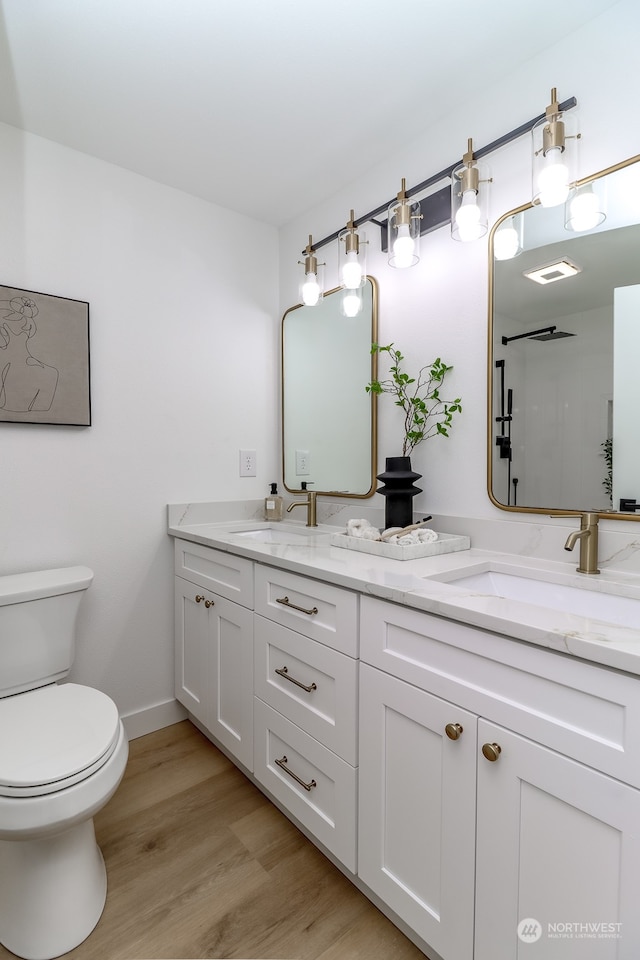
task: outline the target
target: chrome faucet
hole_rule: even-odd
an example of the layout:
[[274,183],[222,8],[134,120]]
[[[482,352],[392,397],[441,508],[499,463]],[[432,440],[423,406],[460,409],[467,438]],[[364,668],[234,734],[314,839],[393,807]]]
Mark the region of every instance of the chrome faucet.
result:
[[[580,529],[569,534],[563,549],[572,551],[577,541],[580,540],[580,558],[577,572],[588,574],[599,574],[601,570],[597,569],[598,555],[598,526],[599,514],[594,512],[586,512],[581,515]],[[571,516],[566,514],[560,516]]]
[[303,484],[303,491],[307,493],[307,499],[293,501],[287,508],[287,512],[291,512],[295,507],[302,506],[307,506],[307,521],[306,526],[311,527],[317,526],[316,502],[317,494],[315,491],[310,491],[306,489],[306,481]]

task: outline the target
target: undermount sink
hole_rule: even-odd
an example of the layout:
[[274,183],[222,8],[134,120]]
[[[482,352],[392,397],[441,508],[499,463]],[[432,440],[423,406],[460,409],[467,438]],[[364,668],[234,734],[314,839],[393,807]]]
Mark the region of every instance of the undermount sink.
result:
[[293,529],[285,524],[276,526],[263,526],[252,529],[239,531],[232,531],[234,535],[243,539],[249,539],[257,542],[289,544],[308,542],[310,536],[318,535],[322,531],[315,527],[302,527]]
[[255,520],[237,520],[226,522],[211,522],[176,525],[173,529],[177,535],[181,533],[194,535],[212,543],[218,540],[225,542],[232,541],[279,545],[312,545],[319,546],[329,542],[331,535],[341,528],[323,524],[313,527],[308,527],[302,523],[275,522]]
[[636,629],[640,626],[640,598],[622,596],[606,591],[604,583],[585,580],[576,585],[560,583],[555,579],[542,579],[539,570],[531,577],[521,568],[502,564],[499,569],[482,565],[482,569],[459,569],[425,579],[448,583],[476,595],[490,596],[534,605],[543,608]]

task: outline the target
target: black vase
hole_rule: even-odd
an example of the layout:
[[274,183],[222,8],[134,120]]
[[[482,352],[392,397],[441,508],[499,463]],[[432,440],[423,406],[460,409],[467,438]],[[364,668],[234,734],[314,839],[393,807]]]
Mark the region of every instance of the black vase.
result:
[[413,498],[421,492],[421,488],[414,486],[414,481],[420,479],[421,475],[412,471],[410,456],[385,458],[386,470],[376,477],[384,484],[376,491],[386,497],[385,508],[385,529],[392,527],[405,527],[413,523]]

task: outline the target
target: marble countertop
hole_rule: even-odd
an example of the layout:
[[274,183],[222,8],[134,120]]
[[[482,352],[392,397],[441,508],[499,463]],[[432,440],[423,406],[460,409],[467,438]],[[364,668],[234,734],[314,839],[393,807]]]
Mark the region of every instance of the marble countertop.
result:
[[[269,543],[241,536],[244,531],[275,525],[247,517],[231,522],[213,512],[209,521],[205,513],[179,509],[182,505],[169,506],[168,533],[172,536],[198,543],[373,596],[477,627],[626,672],[640,675],[640,579],[639,575],[604,570],[599,576],[587,577],[575,572],[576,560],[561,562],[475,548],[450,554],[405,561],[400,561],[341,548],[331,544],[331,535],[345,528],[322,524],[309,536],[303,523],[287,522],[286,529],[299,529],[304,538],[292,543]],[[485,594],[456,584],[427,579],[434,576],[448,576],[471,565],[478,569],[492,569],[598,594],[606,594],[614,599],[608,605],[616,618],[616,598],[620,598],[620,608],[638,603],[638,626],[626,626],[532,603]]]

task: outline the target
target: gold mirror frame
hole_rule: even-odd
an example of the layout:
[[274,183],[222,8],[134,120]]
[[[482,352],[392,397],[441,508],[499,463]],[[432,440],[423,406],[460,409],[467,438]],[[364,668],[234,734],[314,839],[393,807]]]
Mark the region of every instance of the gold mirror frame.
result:
[[[489,238],[488,289],[488,352],[487,387],[487,492],[492,503],[501,510],[511,513],[530,513],[551,516],[582,514],[590,508],[586,505],[566,508],[553,506],[548,507],[512,505],[501,502],[494,494],[494,447],[497,431],[495,399],[496,391],[494,351],[495,260],[494,253],[495,234],[502,223],[510,217],[517,217],[540,206],[529,202],[505,213],[492,227]],[[640,162],[639,154],[576,182],[577,188],[597,181]],[[626,513],[613,509],[593,510],[600,518],[630,521],[640,521],[640,514],[635,512]],[[566,239],[580,235],[573,233],[568,233]],[[638,273],[638,282],[640,285],[640,267]],[[640,175],[638,181],[640,190]]]
[[[349,378],[355,358],[341,352],[337,339],[342,331],[349,332],[349,325],[365,319],[362,315],[353,319],[343,316],[340,311],[340,286],[325,293],[321,305],[310,308],[298,303],[284,312],[281,327],[281,395],[282,473],[284,487],[288,492],[301,493],[301,486],[292,485],[291,459],[298,448],[300,431],[292,423],[291,410],[294,405],[297,421],[312,425],[317,432],[312,435],[313,443],[305,436],[303,448],[310,451],[310,467],[308,481],[317,495],[361,499],[372,497],[376,489],[377,453],[377,396],[366,392],[366,384],[377,377],[377,355],[370,352],[371,344],[378,341],[378,286],[375,278],[367,277],[371,303],[371,317],[357,347],[357,362],[360,372]],[[328,451],[323,462],[335,462],[331,458],[346,457],[356,439],[361,449],[353,451],[355,463],[367,462],[367,472],[362,489],[354,492],[343,487],[337,466],[333,474],[338,481],[334,484],[316,483],[314,476],[314,454],[312,448]],[[288,373],[293,364],[286,342],[287,325],[298,318],[307,321],[314,336],[305,337],[303,326],[296,347],[309,352],[297,352],[295,356],[296,382]],[[343,409],[355,400],[360,408],[361,421],[349,421]],[[323,368],[317,369],[318,361],[323,355],[329,357]],[[361,356],[360,347],[366,340],[366,357]],[[338,396],[338,388],[342,382],[345,388],[343,396]],[[305,475],[296,474],[294,480],[305,481]],[[311,374],[318,374],[318,380],[315,386]],[[341,467],[348,474],[348,466],[341,463]],[[320,489],[321,485],[335,487],[331,489]],[[327,325],[327,308],[331,311]],[[322,340],[311,342],[317,336]],[[328,337],[321,336],[325,329]]]

